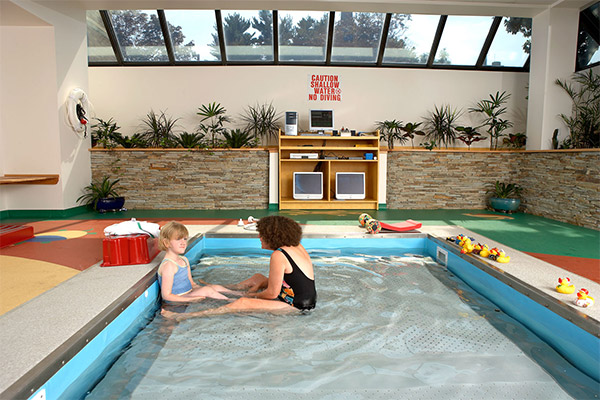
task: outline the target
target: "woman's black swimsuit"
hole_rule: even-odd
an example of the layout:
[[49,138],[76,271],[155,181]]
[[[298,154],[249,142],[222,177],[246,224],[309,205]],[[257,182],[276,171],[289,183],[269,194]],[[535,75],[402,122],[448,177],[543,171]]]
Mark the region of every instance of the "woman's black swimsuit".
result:
[[280,248],[278,250],[284,254],[290,263],[292,268],[292,272],[288,274],[284,272],[284,281],[278,299],[291,305],[301,310],[309,310],[314,308],[316,304],[317,296],[314,280],[307,277],[287,252]]

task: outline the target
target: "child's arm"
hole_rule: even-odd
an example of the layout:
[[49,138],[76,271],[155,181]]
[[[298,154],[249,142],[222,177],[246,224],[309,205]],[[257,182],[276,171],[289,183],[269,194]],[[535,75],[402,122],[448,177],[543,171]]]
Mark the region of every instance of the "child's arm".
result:
[[179,257],[184,261],[187,267],[188,277],[188,278],[191,283],[193,289],[201,287],[193,280],[191,273],[191,267],[189,261],[186,257],[182,256]]

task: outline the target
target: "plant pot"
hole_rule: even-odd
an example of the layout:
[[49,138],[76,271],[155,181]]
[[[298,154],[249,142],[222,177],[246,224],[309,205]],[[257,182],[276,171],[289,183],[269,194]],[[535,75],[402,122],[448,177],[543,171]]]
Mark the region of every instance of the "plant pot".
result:
[[110,197],[108,198],[103,198],[99,199],[96,205],[96,211],[101,212],[99,213],[104,213],[108,211],[119,211],[124,210],[123,205],[124,207],[125,197]]
[[520,199],[512,198],[498,198],[492,197],[490,200],[490,204],[492,208],[498,211],[510,213],[515,212],[519,207],[520,203]]

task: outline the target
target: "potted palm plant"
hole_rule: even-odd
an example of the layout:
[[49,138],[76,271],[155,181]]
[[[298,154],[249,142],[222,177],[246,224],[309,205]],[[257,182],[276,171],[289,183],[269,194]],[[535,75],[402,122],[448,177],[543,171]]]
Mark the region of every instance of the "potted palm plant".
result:
[[516,211],[520,204],[520,195],[522,188],[516,184],[512,183],[507,183],[496,181],[494,187],[489,191],[493,194],[490,200],[490,206],[495,210],[510,213]]
[[108,211],[117,211],[126,210],[123,208],[125,200],[126,199],[118,194],[115,188],[120,179],[112,180],[106,175],[101,182],[96,181],[87,186],[83,189],[84,194],[77,199],[77,202],[83,203],[89,207],[101,213],[104,213]]

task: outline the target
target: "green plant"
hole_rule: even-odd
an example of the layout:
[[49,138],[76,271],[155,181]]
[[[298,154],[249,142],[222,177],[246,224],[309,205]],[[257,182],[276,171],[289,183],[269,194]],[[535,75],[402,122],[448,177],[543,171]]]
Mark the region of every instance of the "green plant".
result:
[[120,180],[119,179],[111,180],[108,176],[104,176],[101,182],[96,181],[87,186],[83,190],[84,194],[77,199],[77,202],[80,202],[96,210],[97,203],[101,199],[115,197],[120,197],[115,187]]
[[280,128],[279,121],[281,118],[281,114],[278,114],[272,103],[266,104],[252,106],[248,106],[241,118],[246,124],[245,131],[250,132],[257,138],[267,138],[267,142],[270,137],[277,138],[277,134]]
[[426,133],[426,137],[441,146],[443,144],[447,149],[449,144],[455,144],[456,138],[455,123],[462,113],[462,111],[454,109],[448,105],[444,105],[439,108],[436,105],[428,117],[425,118]]
[[600,147],[600,75],[594,73],[591,68],[586,72],[581,72],[573,74],[573,81],[579,85],[576,87],[570,83],[558,79],[554,82],[563,89],[568,94],[572,101],[572,112],[570,116],[564,114],[560,114],[561,118],[567,126],[569,130],[569,141],[564,144],[574,148],[595,148]]
[[431,151],[436,147],[436,143],[435,140],[430,140],[432,141],[426,141],[422,143],[420,143],[420,146],[422,146],[426,149],[430,151]]
[[402,127],[401,126],[401,130],[405,132],[403,135],[404,138],[410,138],[411,142],[412,148],[414,148],[414,139],[415,135],[424,136],[425,132],[416,129],[423,123],[421,122],[417,123],[408,123]]
[[200,132],[193,133],[183,132],[175,138],[175,141],[184,148],[195,148],[200,147],[202,143],[202,139],[206,136]]
[[171,117],[167,117],[162,110],[158,116],[152,109],[146,116],[146,118],[143,122],[144,128],[140,133],[140,138],[150,147],[158,147],[167,148],[175,146],[175,139],[174,128],[179,118],[173,120]]
[[139,133],[136,133],[129,137],[127,136],[123,136],[119,133],[114,136],[114,141],[124,148],[143,148],[148,146],[144,138],[143,134]]
[[120,128],[112,118],[107,121],[100,118],[94,118],[99,122],[92,126],[92,130],[91,134],[92,138],[93,146],[98,144],[105,148],[110,149],[114,148],[118,144],[115,138],[121,134],[118,131]]
[[401,130],[403,126],[401,121],[395,120],[390,120],[380,121],[376,122],[376,129],[380,130],[380,140],[386,140],[389,148],[393,149],[395,140],[398,140],[401,144],[407,141],[407,138],[401,135]]
[[503,144],[509,147],[516,148],[514,149],[519,149],[525,147],[527,138],[525,133],[517,133],[515,134],[509,134],[507,139],[506,136],[503,140]]
[[479,132],[476,131],[477,127],[463,126],[459,126],[455,128],[457,132],[462,132],[456,137],[467,145],[469,150],[472,143],[479,141],[486,140],[487,138],[481,136]]
[[223,134],[225,138],[225,146],[229,148],[240,148],[245,146],[250,147],[253,142],[255,138],[250,132],[238,129],[233,130],[224,130]]
[[487,130],[490,137],[490,150],[497,149],[499,136],[505,136],[504,131],[513,126],[512,122],[499,117],[507,112],[505,105],[510,97],[510,94],[504,91],[501,94],[498,90],[495,95],[490,94],[490,100],[484,99],[477,103],[476,107],[470,108],[468,112],[483,114],[484,118],[483,124],[489,128]]
[[214,102],[207,105],[202,105],[196,114],[201,116],[201,120],[199,128],[200,131],[211,136],[212,148],[217,147],[217,136],[222,134],[224,130],[224,122],[231,122],[230,118],[226,114],[226,109],[218,103]]
[[492,193],[492,196],[498,198],[519,198],[520,194],[523,189],[519,186],[517,184],[500,182],[501,181],[496,181],[492,189],[488,192]]

